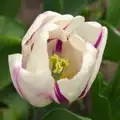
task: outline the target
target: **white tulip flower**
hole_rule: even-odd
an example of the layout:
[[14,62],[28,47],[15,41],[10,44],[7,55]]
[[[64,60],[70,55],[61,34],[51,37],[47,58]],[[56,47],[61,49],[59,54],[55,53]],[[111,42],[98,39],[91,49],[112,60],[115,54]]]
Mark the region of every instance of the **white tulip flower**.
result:
[[45,106],[49,104],[54,100],[58,103],[65,103],[69,104],[79,98],[83,98],[89,90],[92,84],[95,79],[100,67],[101,62],[107,39],[107,28],[103,26],[98,23],[93,21],[85,22],[84,17],[80,16],[73,17],[73,16],[68,14],[62,15],[58,13],[50,11],[48,11],[39,15],[29,29],[22,41],[22,54],[18,54],[20,53],[9,55],[9,66],[12,80],[15,87],[18,92],[25,100],[29,101],[32,105],[36,106],[41,107]]

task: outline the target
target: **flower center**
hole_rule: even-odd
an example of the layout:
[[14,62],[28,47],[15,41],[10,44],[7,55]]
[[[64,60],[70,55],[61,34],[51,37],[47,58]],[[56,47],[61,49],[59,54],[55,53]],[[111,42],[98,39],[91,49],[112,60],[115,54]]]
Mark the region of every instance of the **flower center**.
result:
[[58,55],[54,54],[50,57],[50,67],[52,72],[52,76],[53,76],[55,80],[59,80],[61,77],[61,75],[64,69],[69,66],[69,61],[65,59],[59,57]]

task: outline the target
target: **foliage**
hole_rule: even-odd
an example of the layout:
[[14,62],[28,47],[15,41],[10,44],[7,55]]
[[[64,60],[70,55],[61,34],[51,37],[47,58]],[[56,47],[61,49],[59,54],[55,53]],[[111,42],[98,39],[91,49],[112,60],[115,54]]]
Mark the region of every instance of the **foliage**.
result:
[[[44,0],[44,10],[51,10],[65,14],[70,14],[77,15],[81,14],[87,18],[85,19],[92,20],[96,20],[108,27],[108,40],[104,54],[103,59],[118,63],[118,68],[114,77],[112,80],[104,80],[104,76],[100,72],[98,75],[91,89],[91,98],[89,98],[92,102],[90,111],[88,110],[88,106],[84,101],[77,101],[70,105],[59,105],[54,103],[46,107],[42,108],[37,108],[30,105],[18,95],[13,86],[11,82],[8,65],[8,55],[14,53],[20,52],[20,45],[22,38],[27,30],[25,25],[23,23],[16,19],[17,14],[19,10],[21,4],[21,0],[0,0],[0,120],[28,120],[26,119],[33,120],[61,120],[59,119],[68,120],[66,119],[73,120],[119,120],[120,118],[120,79],[120,34],[119,29],[120,23],[120,19],[119,15],[120,11],[120,0],[108,0],[106,3],[106,0],[48,0]],[[75,113],[72,112],[75,105]]]

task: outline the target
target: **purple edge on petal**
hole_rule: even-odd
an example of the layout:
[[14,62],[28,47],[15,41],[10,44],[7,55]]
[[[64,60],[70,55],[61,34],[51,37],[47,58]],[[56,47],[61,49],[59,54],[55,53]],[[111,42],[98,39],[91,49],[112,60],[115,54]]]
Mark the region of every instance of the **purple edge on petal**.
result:
[[69,102],[62,94],[60,91],[59,86],[56,81],[55,84],[55,94],[59,102],[63,104],[68,104]]
[[[100,34],[95,44],[94,45],[95,48],[99,48],[97,47],[99,46],[103,36],[103,30],[101,30]],[[85,93],[86,95],[86,90],[88,86],[89,80],[88,81],[84,89],[78,98],[80,98],[84,97]]]
[[83,98],[85,96],[88,85],[89,81],[89,79],[84,89],[78,98]]
[[64,30],[70,25],[68,24],[62,29]]
[[102,30],[95,44],[94,45],[95,48],[99,48],[98,47],[102,39],[103,34],[103,30]]
[[20,68],[17,68],[17,67],[13,69],[13,77],[16,84],[15,89],[16,87],[16,89],[23,98],[26,99],[26,98],[19,84],[19,78]]
[[48,39],[47,43],[48,41],[48,43],[56,38],[49,38],[51,39]]
[[61,40],[57,40],[55,52],[60,53],[61,53],[62,49],[62,41]]

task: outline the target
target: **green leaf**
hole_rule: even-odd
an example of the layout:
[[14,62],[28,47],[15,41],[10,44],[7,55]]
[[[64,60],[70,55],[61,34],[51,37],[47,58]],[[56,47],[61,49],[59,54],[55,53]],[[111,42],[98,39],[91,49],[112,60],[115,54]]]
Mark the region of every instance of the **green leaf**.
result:
[[11,83],[11,79],[8,65],[8,55],[15,53],[21,52],[20,51],[20,46],[21,48],[20,42],[21,40],[15,37],[4,36],[0,36],[0,68],[1,66],[0,71],[0,89],[4,88],[6,86]]
[[115,120],[119,120],[120,118],[120,95],[119,97],[115,99],[111,106],[112,106],[112,119]]
[[47,11],[49,10],[61,13],[63,4],[62,1],[64,0],[51,0],[53,1],[48,0],[44,0],[44,10]]
[[72,14],[75,15],[80,13],[81,9],[85,6],[84,5],[88,4],[88,0],[74,0],[74,3],[73,0],[51,0],[53,1],[48,0],[44,0],[44,7],[45,11],[48,10],[56,11],[57,12],[66,14],[64,13],[68,14]]
[[14,37],[15,36],[19,38],[20,37],[21,39],[24,35],[26,31],[26,27],[21,23],[16,20],[12,19],[9,18],[4,16],[0,16],[0,35],[4,35],[13,36]]
[[11,109],[6,109],[2,110],[3,112],[3,120],[19,120],[14,113],[15,112]]
[[117,69],[117,70],[112,82],[112,89],[111,96],[112,98],[116,97],[116,99],[119,95],[120,97],[120,62]]
[[12,18],[16,16],[20,7],[21,0],[0,0],[0,15],[2,15],[7,16]]
[[109,84],[108,88],[106,89],[105,93],[111,103],[118,98],[119,95],[120,97],[120,64],[119,64],[115,75],[113,79]]
[[9,108],[4,110],[4,117],[3,115],[4,119],[5,120],[27,120],[28,116],[28,104],[17,94],[19,93],[13,92],[11,93],[7,96],[4,98],[4,102],[9,106]]
[[112,81],[109,83],[107,88],[105,89],[104,94],[108,99],[111,105],[111,112],[112,110],[111,114],[112,120],[119,120],[120,118],[120,106],[119,108],[120,104],[120,65],[119,63],[118,68],[114,77]]
[[94,96],[92,97],[97,97],[95,96],[99,95],[100,91],[101,91],[102,81],[101,79],[103,79],[102,76],[103,75],[99,73],[96,78],[92,86],[92,92]]
[[45,107],[41,108],[37,108],[37,109],[34,107],[33,106],[34,112],[34,119],[32,120],[37,120],[42,118],[43,115],[54,109],[62,108],[66,109],[65,108],[67,109],[68,107],[67,103],[66,105],[64,104],[58,104],[54,102],[49,105]]
[[62,120],[60,119],[65,120],[91,120],[91,119],[79,116],[65,109],[55,109],[45,115],[42,120]]
[[120,0],[108,0],[107,14],[107,21],[111,24],[115,26],[118,26],[116,25],[120,24],[120,15],[119,17],[120,9]]
[[[3,101],[10,93],[15,92],[15,88],[14,88],[13,84],[9,84],[9,85],[5,87],[0,89],[0,101]],[[4,102],[4,104],[5,104],[5,103]]]
[[98,0],[88,0],[89,3],[93,3],[97,1]]
[[118,31],[116,31],[118,30],[109,24],[104,22],[101,22],[102,24],[108,28],[108,38],[107,43],[104,54],[104,59],[112,61],[114,61],[118,62],[120,59],[120,53],[119,55],[120,51],[120,32]]
[[6,86],[10,83],[11,83],[9,70],[8,65],[8,55],[11,54],[20,52],[20,50],[21,44],[20,46],[21,39],[24,35],[26,31],[26,28],[19,22],[3,16],[0,16],[0,68],[1,66],[0,73],[1,80],[0,83],[0,89]]
[[1,110],[0,113],[0,120],[3,120],[3,116]]
[[0,109],[3,108],[8,108],[8,107],[5,103],[0,101]]
[[[92,92],[94,96],[92,97],[96,97],[97,95],[102,94],[108,85],[105,81],[103,77],[102,73],[99,72],[97,76],[95,81],[94,82],[92,86]],[[93,98],[95,99],[97,98]]]
[[111,110],[110,106],[111,107],[109,102],[107,98],[102,95],[101,96],[102,83],[103,85],[102,81],[104,80],[100,80],[103,78],[99,75],[99,73],[92,87],[92,111],[91,116],[93,120],[111,120],[111,116],[110,112],[111,114]]
[[111,113],[110,115],[111,111],[110,104],[107,98],[103,96],[99,95],[95,97],[97,97],[97,99],[95,99],[91,102],[93,102],[92,107],[92,119],[97,120],[111,120]]
[[3,107],[2,112],[4,113],[3,116],[4,119],[2,120],[27,120],[28,118],[28,114],[29,116],[28,111],[29,107],[25,100],[16,92],[12,84],[8,86],[1,90],[0,91],[0,100],[2,103],[3,101],[5,105],[6,105],[8,106],[4,109]]
[[82,10],[85,6],[86,5],[88,4],[88,0],[74,0],[74,3],[73,0],[63,0],[64,7],[63,8],[63,13],[69,14],[76,15],[80,14]]

